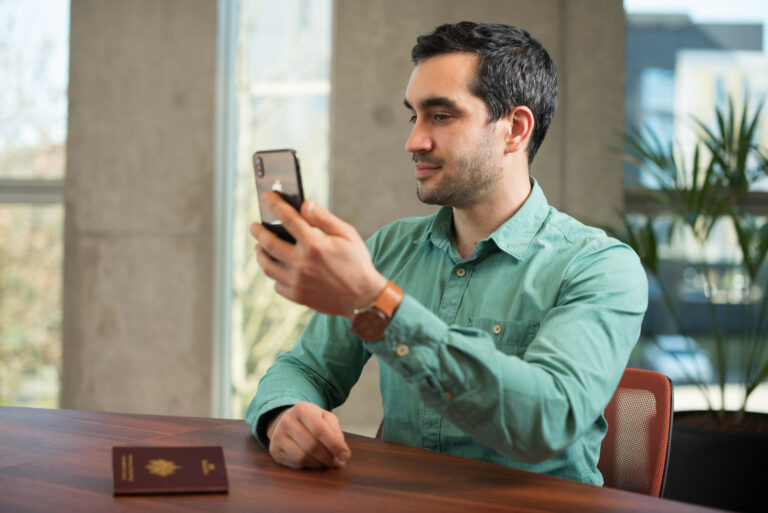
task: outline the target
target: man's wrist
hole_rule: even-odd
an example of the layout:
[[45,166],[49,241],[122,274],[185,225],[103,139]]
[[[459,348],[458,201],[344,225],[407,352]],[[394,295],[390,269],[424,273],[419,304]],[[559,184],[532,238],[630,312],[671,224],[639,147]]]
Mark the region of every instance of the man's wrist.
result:
[[263,422],[265,438],[269,441],[271,438],[279,420],[293,405],[287,405],[273,409],[263,415],[264,419]]
[[357,297],[350,311],[345,315],[351,322],[354,317],[354,311],[367,307],[373,304],[385,288],[388,281],[384,276],[377,272],[376,272],[375,276],[370,279],[368,284],[364,288],[363,292]]
[[350,327],[351,332],[366,342],[376,341],[384,338],[386,329],[403,300],[404,293],[394,282],[388,281],[373,303],[366,307],[355,310]]

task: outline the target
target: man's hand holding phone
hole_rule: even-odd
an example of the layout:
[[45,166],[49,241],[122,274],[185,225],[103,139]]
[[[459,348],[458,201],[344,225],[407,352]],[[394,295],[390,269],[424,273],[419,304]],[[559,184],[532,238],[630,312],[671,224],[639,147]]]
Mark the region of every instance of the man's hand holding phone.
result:
[[251,232],[258,242],[256,249],[258,262],[265,274],[276,281],[275,290],[281,295],[294,302],[305,305],[321,313],[352,317],[354,309],[370,305],[385,287],[387,281],[374,267],[366,245],[355,229],[313,201],[305,201],[299,213],[275,192],[269,191],[261,195],[262,206],[270,210],[283,226],[296,240],[295,245],[283,240],[259,223],[251,224]]

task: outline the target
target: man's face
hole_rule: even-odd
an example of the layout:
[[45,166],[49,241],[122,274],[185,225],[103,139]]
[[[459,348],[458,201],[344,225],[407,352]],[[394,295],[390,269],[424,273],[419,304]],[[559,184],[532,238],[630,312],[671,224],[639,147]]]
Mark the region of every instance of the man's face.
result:
[[462,207],[476,204],[488,197],[502,175],[502,157],[504,153],[504,134],[498,123],[487,124],[488,111],[484,101],[470,92],[469,85],[474,76],[478,57],[468,53],[449,53],[425,59],[413,71],[405,93],[405,104],[412,112],[412,130],[405,149],[413,155],[418,198],[425,203]]

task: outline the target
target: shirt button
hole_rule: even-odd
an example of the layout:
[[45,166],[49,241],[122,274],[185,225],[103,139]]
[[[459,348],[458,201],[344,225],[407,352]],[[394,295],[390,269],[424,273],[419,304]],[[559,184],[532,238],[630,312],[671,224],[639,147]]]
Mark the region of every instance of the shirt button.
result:
[[497,323],[493,327],[493,333],[498,335],[499,334],[501,333],[503,329],[501,325]]
[[443,394],[446,400],[451,401],[453,398],[453,396],[451,392],[446,390]]
[[409,348],[406,344],[401,344],[396,347],[395,353],[396,351],[397,356],[402,357],[407,356],[409,352]]
[[465,276],[466,272],[467,271],[463,268],[458,268],[456,271],[456,275],[460,277],[461,277]]

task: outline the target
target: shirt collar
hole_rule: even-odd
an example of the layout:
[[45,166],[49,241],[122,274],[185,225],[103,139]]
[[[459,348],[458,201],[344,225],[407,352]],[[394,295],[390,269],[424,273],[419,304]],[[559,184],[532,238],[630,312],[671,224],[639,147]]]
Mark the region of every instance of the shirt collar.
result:
[[415,242],[422,242],[428,238],[434,246],[447,252],[453,239],[453,235],[452,226],[453,222],[452,207],[442,206],[434,215],[430,226],[425,236]]
[[[543,191],[536,180],[530,177],[532,188],[529,196],[518,211],[489,236],[487,240],[492,240],[499,249],[522,261],[529,246],[548,214],[549,207]],[[452,225],[453,221],[452,208],[443,206],[434,216],[426,235],[413,242],[419,243],[429,239],[435,247],[448,251],[453,239]],[[481,242],[478,248],[484,244]]]
[[549,207],[543,191],[536,180],[531,176],[532,189],[529,196],[518,211],[495,231],[489,236],[501,250],[509,254],[519,260],[523,260],[528,248],[549,213]]

